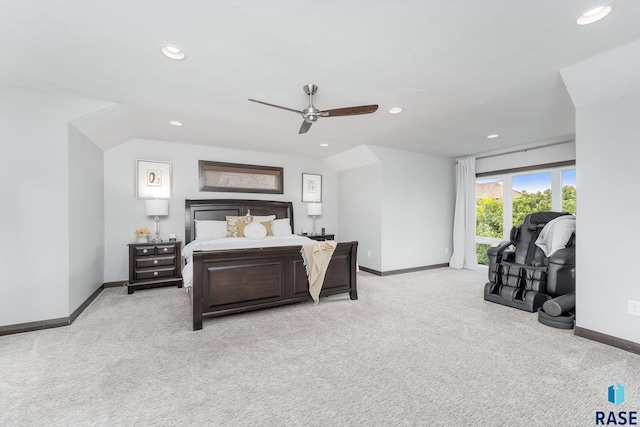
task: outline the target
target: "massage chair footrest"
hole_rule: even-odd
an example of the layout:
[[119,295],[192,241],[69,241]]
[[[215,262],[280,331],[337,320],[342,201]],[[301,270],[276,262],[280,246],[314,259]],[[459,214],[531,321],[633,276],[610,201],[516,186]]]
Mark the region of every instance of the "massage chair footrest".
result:
[[562,314],[558,316],[552,316],[545,312],[543,308],[539,308],[538,311],[538,321],[544,325],[560,329],[573,329],[575,322],[575,317],[574,313],[568,312]]

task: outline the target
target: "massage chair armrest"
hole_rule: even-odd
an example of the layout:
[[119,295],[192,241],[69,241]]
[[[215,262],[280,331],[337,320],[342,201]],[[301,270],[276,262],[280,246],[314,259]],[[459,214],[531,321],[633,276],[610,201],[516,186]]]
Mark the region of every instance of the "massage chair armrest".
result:
[[501,262],[504,261],[511,262],[515,262],[515,251],[514,251],[510,249],[503,252],[501,258]]
[[575,292],[575,247],[568,247],[559,250],[552,254],[549,260],[547,275],[547,294],[553,297]]
[[562,266],[575,266],[575,247],[565,247],[567,248],[560,249],[554,253],[549,258],[549,264],[554,264]]
[[505,250],[511,245],[511,241],[502,241],[504,242],[500,242],[497,246],[492,246],[488,248],[487,253],[489,257],[493,256],[497,257],[500,255],[502,255]]

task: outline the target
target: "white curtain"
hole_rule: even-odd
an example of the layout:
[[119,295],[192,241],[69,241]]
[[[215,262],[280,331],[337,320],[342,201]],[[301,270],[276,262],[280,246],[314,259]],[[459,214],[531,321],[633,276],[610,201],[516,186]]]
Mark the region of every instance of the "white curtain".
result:
[[478,266],[477,263],[475,239],[476,229],[475,165],[476,159],[473,157],[458,160],[456,168],[456,200],[454,217],[453,240],[453,250],[449,265],[453,268],[464,268],[476,270]]

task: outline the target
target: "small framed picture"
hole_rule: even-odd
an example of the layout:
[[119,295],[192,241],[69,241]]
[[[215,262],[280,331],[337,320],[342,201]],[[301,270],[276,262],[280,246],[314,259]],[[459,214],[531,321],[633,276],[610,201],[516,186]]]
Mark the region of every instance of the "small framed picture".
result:
[[302,202],[322,202],[322,177],[321,175],[302,173]]
[[136,197],[142,199],[169,199],[171,196],[171,163],[169,162],[141,160],[137,160]]

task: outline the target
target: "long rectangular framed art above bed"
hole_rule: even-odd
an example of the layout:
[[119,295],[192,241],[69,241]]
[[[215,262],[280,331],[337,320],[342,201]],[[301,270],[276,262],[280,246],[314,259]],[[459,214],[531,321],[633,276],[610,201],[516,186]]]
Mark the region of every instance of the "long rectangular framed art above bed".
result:
[[[308,291],[309,284],[301,253],[301,245],[282,246],[208,251],[195,249],[192,254],[193,281],[192,286],[193,330],[202,329],[203,317],[217,316],[305,301],[312,301]],[[244,216],[248,214],[259,216],[275,215],[276,219],[288,218],[293,231],[293,206],[291,202],[250,200],[215,199],[211,200],[185,200],[185,239],[187,245],[196,239],[196,221],[225,221],[227,216]],[[357,242],[338,243],[327,269],[320,297],[347,292],[352,300],[357,300],[356,272],[357,268]]]

